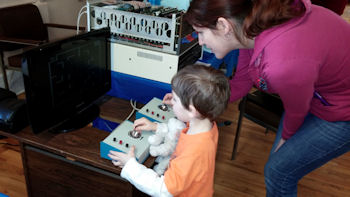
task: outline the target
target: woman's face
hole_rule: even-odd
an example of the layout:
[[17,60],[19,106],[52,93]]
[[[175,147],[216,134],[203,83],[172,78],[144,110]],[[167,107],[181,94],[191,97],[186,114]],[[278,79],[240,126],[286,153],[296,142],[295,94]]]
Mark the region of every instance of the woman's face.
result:
[[214,30],[204,27],[199,27],[193,26],[194,30],[197,31],[198,35],[199,45],[204,45],[208,48],[215,54],[216,58],[221,59],[226,56],[229,52],[235,49],[244,48],[245,48],[238,40],[233,33],[228,34],[230,35],[226,35],[220,30]]
[[208,48],[215,54],[216,58],[221,59],[232,50],[235,49],[231,46],[231,42],[226,39],[225,39],[224,35],[221,35],[220,32],[214,31],[208,28],[202,27],[197,27],[193,26],[194,30],[198,32],[198,37],[199,45],[204,45]]

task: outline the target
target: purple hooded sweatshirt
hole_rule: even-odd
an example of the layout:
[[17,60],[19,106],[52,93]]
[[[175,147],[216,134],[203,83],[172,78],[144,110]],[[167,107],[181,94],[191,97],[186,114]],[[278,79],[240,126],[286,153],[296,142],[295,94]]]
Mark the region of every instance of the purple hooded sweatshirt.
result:
[[[315,5],[311,5],[310,0],[302,0],[306,8],[306,12],[302,17],[293,19],[285,23],[266,30],[259,34],[255,39],[255,45],[253,49],[240,50],[239,60],[236,73],[234,77],[230,82],[231,88],[231,101],[235,101],[247,94],[253,85],[265,91],[278,94],[282,99],[285,111],[285,115],[283,124],[282,139],[288,139],[294,135],[302,124],[306,115],[311,113],[320,118],[327,121],[350,121],[350,24],[333,12],[325,8]],[[322,99],[315,97],[315,93],[324,98]]]

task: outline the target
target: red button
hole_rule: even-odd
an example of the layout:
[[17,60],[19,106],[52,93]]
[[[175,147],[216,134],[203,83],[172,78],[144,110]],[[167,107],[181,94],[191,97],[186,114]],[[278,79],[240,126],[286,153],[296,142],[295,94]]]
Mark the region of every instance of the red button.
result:
[[119,142],[119,144],[122,144],[123,143],[121,139]]
[[152,115],[154,115],[154,111],[152,111]]
[[162,116],[163,121],[165,118],[165,116]]

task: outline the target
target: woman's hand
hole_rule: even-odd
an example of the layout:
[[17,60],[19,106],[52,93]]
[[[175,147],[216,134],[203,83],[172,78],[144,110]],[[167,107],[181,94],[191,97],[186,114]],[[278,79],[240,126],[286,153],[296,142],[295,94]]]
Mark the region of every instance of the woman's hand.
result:
[[153,122],[152,122],[146,118],[144,117],[141,118],[134,121],[134,129],[135,131],[139,131],[141,132],[142,130],[155,131],[157,128],[157,124]]
[[161,101],[165,104],[172,106],[171,101],[172,97],[173,97],[172,93],[168,93],[163,97],[163,101]]
[[127,154],[121,152],[115,151],[110,151],[108,155],[112,160],[113,165],[117,166],[121,168],[123,168],[125,165],[131,158],[135,158],[135,153],[134,155],[135,147],[136,146],[132,146]]
[[279,149],[286,141],[285,139],[281,138],[274,152],[277,152]]

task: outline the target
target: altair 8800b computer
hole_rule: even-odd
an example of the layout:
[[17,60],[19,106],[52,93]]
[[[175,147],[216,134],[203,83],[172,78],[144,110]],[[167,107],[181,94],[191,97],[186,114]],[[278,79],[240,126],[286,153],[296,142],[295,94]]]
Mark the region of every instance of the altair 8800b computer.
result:
[[202,50],[198,43],[197,35],[191,26],[183,20],[184,11],[174,8],[159,6],[153,6],[149,4],[144,7],[136,8],[129,4],[128,1],[118,1],[113,4],[108,4],[101,2],[90,3],[87,0],[87,18],[89,30],[109,27],[111,32],[111,67],[112,71],[139,77],[170,84],[172,78],[180,69],[189,64],[192,64],[200,58]]

